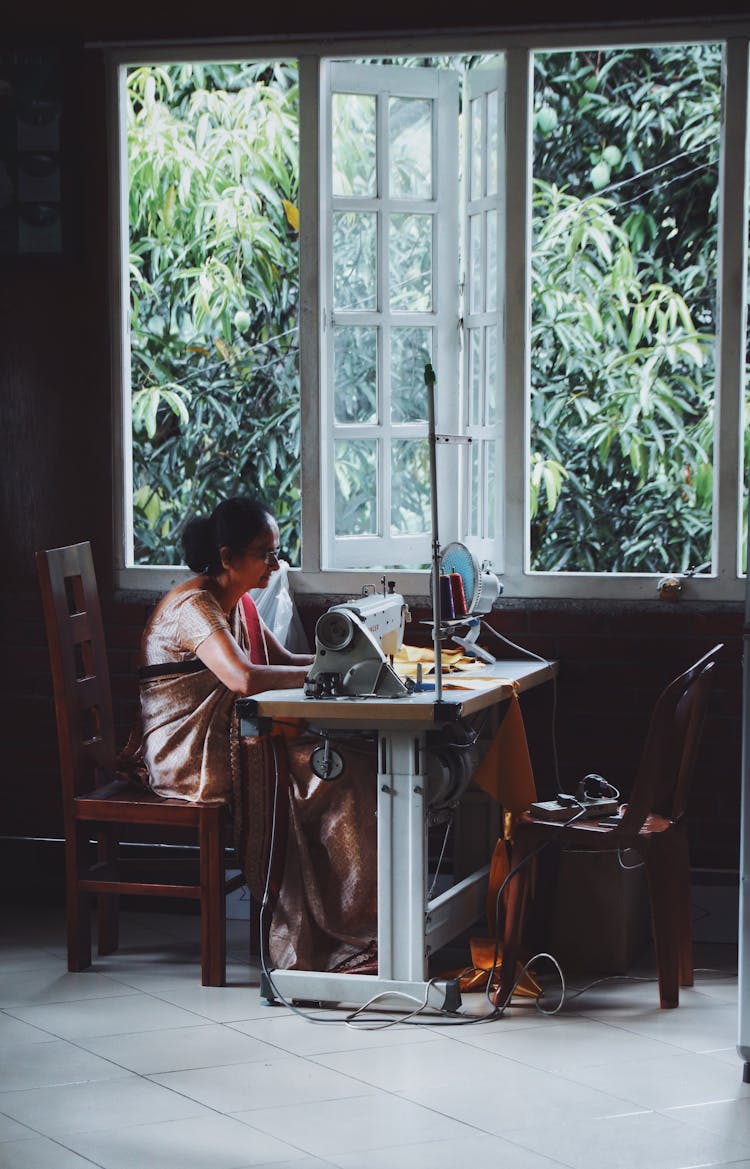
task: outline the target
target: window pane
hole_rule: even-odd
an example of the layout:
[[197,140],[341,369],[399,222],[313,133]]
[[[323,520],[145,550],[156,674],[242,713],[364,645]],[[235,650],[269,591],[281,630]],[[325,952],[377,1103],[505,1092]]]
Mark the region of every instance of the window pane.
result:
[[375,308],[377,299],[376,266],[376,215],[372,213],[341,212],[333,215],[334,306],[339,310],[365,310]]
[[377,330],[373,327],[353,327],[337,327],[334,332],[334,410],[336,422],[370,424],[377,420]]
[[487,389],[486,414],[486,425],[492,425],[496,422],[497,411],[498,365],[497,326],[488,326],[486,330],[486,340],[485,377]]
[[469,296],[470,312],[478,313],[483,311],[482,256],[482,214],[475,214],[470,217],[469,224]]
[[480,199],[484,193],[482,189],[482,122],[483,98],[479,97],[472,100],[470,104],[470,138],[472,149],[471,156],[470,199]]
[[374,197],[377,192],[376,153],[376,104],[374,95],[366,95],[337,93],[332,96],[332,180],[334,196],[363,197]]
[[469,517],[469,535],[479,536],[479,496],[481,485],[480,471],[481,467],[481,443],[475,440],[470,445],[470,479],[469,490],[470,494]]
[[486,311],[493,312],[497,309],[498,272],[497,264],[498,260],[498,215],[494,210],[485,215],[486,238]]
[[392,485],[391,534],[421,534],[429,531],[431,526],[429,453],[427,440],[397,440],[392,443],[391,450]]
[[534,122],[531,389],[531,563],[538,570],[657,573],[683,570],[710,561],[717,222],[722,53],[717,43],[646,48],[536,54],[534,62]]
[[482,397],[481,345],[483,332],[482,328],[475,328],[468,331],[469,355],[469,415],[468,422],[470,426],[481,425],[483,421],[481,407]]
[[391,177],[390,192],[392,197],[432,199],[432,102],[424,99],[391,98],[389,103],[390,117],[390,155]]
[[372,535],[377,534],[377,441],[364,439],[337,440],[334,445],[335,469],[335,531],[337,536]]
[[497,120],[498,100],[497,91],[493,91],[487,94],[487,161],[486,192],[488,196],[496,195],[498,189],[499,163],[498,128]]
[[483,497],[485,501],[485,512],[486,516],[484,536],[491,539],[496,537],[496,461],[497,445],[495,441],[489,441],[484,444],[485,450],[485,465],[486,469],[485,482],[483,488]]
[[423,214],[393,214],[391,218],[389,247],[390,265],[390,305],[392,309],[406,311],[430,311],[432,307],[432,234],[433,216]]
[[391,418],[394,423],[408,423],[428,420],[427,396],[424,378],[424,366],[432,361],[432,329],[424,327],[396,327],[391,330]]
[[[301,531],[299,464],[300,438],[298,347],[298,240],[291,228],[298,205],[298,82],[296,62],[208,62],[141,65],[126,72],[129,237],[126,267],[130,280],[129,376],[132,413],[132,510],[134,561],[138,566],[183,564],[181,533],[188,514],[208,515],[224,497],[257,494],[273,502],[285,555],[295,565],[299,563]],[[276,198],[259,200],[258,192],[272,174]]]

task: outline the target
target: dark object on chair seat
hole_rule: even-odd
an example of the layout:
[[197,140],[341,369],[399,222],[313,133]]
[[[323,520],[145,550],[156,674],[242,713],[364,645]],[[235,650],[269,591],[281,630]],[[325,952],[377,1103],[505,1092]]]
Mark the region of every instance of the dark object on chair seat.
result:
[[[160,798],[146,785],[117,771],[109,671],[102,621],[90,543],[37,552],[36,559],[42,593],[55,696],[65,832],[68,969],[75,972],[91,966],[91,902],[94,894],[98,901],[98,954],[110,954],[118,948],[119,898],[122,894],[190,899],[200,901],[202,985],[223,986],[226,981],[226,894],[243,884],[240,875],[225,879],[225,833],[228,823],[227,807]],[[191,829],[197,834],[198,858],[126,859],[119,856],[119,843],[126,829],[144,827]],[[89,856],[92,837],[96,840],[97,857]]]
[[506,887],[506,911],[501,984],[495,1001],[503,1005],[511,993],[522,938],[532,854],[549,842],[584,852],[633,848],[645,864],[650,896],[661,1007],[678,1007],[680,986],[693,986],[692,934],[688,834],[684,815],[688,789],[694,765],[716,658],[724,646],[720,643],[667,686],[655,703],[642,756],[627,806],[618,824],[585,819],[569,824],[537,820],[525,812],[514,829],[511,868],[522,865]]

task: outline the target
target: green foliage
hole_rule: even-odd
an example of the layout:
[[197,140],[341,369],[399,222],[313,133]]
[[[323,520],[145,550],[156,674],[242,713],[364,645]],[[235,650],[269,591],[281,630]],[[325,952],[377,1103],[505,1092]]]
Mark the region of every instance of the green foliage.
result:
[[[686,568],[710,560],[718,149],[721,87],[719,46],[699,45],[535,55],[530,494],[532,562],[540,570],[656,572]],[[294,64],[189,64],[135,68],[128,76],[131,331],[135,544],[138,563],[179,563],[181,531],[190,514],[207,512],[226,494],[258,492],[277,510],[285,554],[297,562],[300,545],[297,217],[298,191],[298,91]],[[336,461],[336,529],[356,534],[372,531],[376,520],[372,445],[354,439],[338,446]],[[336,409],[339,420],[361,420],[375,408],[367,329],[353,330],[337,342]],[[372,290],[372,241],[344,214],[337,220],[337,296],[359,308]],[[416,532],[424,527],[424,451],[394,448],[394,526]],[[335,159],[339,184],[354,191],[371,181],[367,104],[338,107],[337,116],[351,120],[350,149]],[[405,218],[398,268],[412,293],[428,285],[422,242]],[[396,422],[424,418],[422,378],[404,378]],[[396,367],[425,363],[425,338],[405,329]],[[400,162],[405,188],[421,179],[409,146]],[[420,386],[413,402],[404,386]]]
[[293,563],[299,558],[300,537],[297,237],[291,226],[298,192],[298,92],[295,66],[184,64],[133,69],[128,76],[128,118],[132,389],[135,547],[137,563],[181,563],[180,535],[190,514],[205,514],[230,493],[259,494],[270,501],[278,516],[283,549]]
[[535,59],[534,246],[532,280],[532,386],[531,538],[533,567],[543,570],[655,572],[687,568],[710,560],[711,529],[716,245],[716,202],[721,84],[719,46],[699,45],[650,49],[538,54]]

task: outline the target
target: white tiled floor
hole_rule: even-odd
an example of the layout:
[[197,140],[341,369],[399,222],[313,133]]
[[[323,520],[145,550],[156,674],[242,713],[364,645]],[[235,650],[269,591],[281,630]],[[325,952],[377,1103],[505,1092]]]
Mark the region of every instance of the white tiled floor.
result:
[[[0,1169],[278,1169],[458,1169],[471,1163],[515,1169],[680,1169],[708,1165],[750,1169],[750,1086],[742,1084],[742,1064],[737,1054],[736,950],[732,945],[696,946],[697,980],[676,1011],[659,1011],[655,981],[611,980],[588,990],[555,1016],[542,1017],[528,1000],[520,1000],[505,1018],[471,1026],[405,1025],[370,1031],[345,1025],[344,1011],[323,1013],[334,1022],[316,1023],[259,1000],[258,971],[245,962],[247,925],[241,920],[230,921],[229,987],[218,990],[199,986],[197,917],[124,914],[122,950],[79,975],[66,971],[63,915],[59,911],[19,908],[3,912],[0,955]],[[485,1008],[480,996],[465,996],[464,1011],[477,1014]]]

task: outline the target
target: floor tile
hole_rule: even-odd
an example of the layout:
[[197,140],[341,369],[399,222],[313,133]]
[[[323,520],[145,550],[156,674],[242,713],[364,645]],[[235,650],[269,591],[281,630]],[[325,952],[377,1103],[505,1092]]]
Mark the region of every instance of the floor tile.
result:
[[427,1076],[417,1076],[400,1094],[416,1103],[459,1121],[481,1132],[507,1137],[517,1129],[525,1129],[538,1123],[541,1115],[546,1123],[553,1125],[585,1124],[600,1118],[633,1112],[633,1103],[597,1089],[582,1090],[581,1086],[561,1076],[496,1056],[495,1072],[490,1076],[472,1077],[460,1076],[452,1083],[430,1081]]
[[490,1169],[500,1165],[512,1169],[560,1169],[561,1163],[511,1144],[497,1137],[480,1135],[473,1135],[462,1139],[453,1139],[427,1142],[402,1148],[389,1148],[346,1154],[329,1158],[338,1169],[462,1169],[472,1165],[485,1166]]
[[538,1068],[550,1071],[565,1071],[573,1067],[594,1066],[625,1059],[649,1060],[669,1053],[670,1048],[651,1038],[593,1019],[554,1016],[546,1020],[546,1026],[520,1031],[504,1032],[501,1023],[492,1027],[477,1027],[455,1036],[461,1041]]
[[541,1116],[533,1127],[514,1131],[510,1139],[520,1146],[557,1160],[574,1169],[645,1169],[681,1169],[746,1159],[749,1148],[726,1134],[719,1135],[685,1124],[654,1111],[641,1111],[628,1115],[567,1124],[546,1124]]
[[86,1038],[78,1041],[81,1047],[121,1067],[143,1075],[154,1075],[165,1072],[197,1069],[255,1061],[280,1060],[285,1055],[278,1049],[259,1040],[218,1024],[203,1023],[199,1026],[169,1029],[168,1037],[163,1031],[140,1032],[136,1034]]
[[690,1052],[674,1052],[651,1060],[616,1060],[595,1067],[567,1070],[567,1078],[578,1083],[625,1099],[640,1107],[659,1109],[731,1099],[746,1100],[750,1106],[750,1085],[742,1084],[741,1067],[716,1062]]
[[54,1137],[65,1134],[144,1124],[156,1121],[212,1115],[198,1103],[182,1098],[159,1085],[130,1074],[108,1080],[55,1086],[0,1093],[0,1112],[26,1125],[39,1134]]
[[717,1100],[669,1109],[664,1112],[672,1118],[714,1133],[728,1136],[750,1146],[750,1097]]
[[319,1054],[314,1057],[317,1064],[333,1069],[354,1080],[396,1093],[406,1092],[415,1085],[428,1086],[452,1086],[458,1083],[486,1081],[492,1083],[512,1070],[512,1065],[503,1057],[467,1044],[456,1043],[438,1037],[430,1044],[428,1060],[423,1045],[405,1043],[375,1048]]
[[141,993],[102,999],[7,1009],[7,1013],[17,1019],[44,1030],[57,1037],[71,1039],[139,1032],[205,1024],[205,1020],[201,1017]]
[[617,1009],[613,1010],[603,1007],[591,1012],[581,1009],[587,1017],[619,1027],[634,1035],[656,1040],[675,1048],[696,1052],[708,1052],[727,1047],[737,1040],[737,1008],[732,1005],[710,1001],[703,997],[698,1002],[695,997],[676,1008],[664,1010],[657,1008],[644,1012],[627,1012]]
[[45,1137],[34,1137],[28,1140],[0,1144],[0,1169],[92,1169],[92,1162],[60,1144]]
[[289,1142],[308,1153],[330,1159],[333,1154],[367,1151],[378,1148],[396,1148],[425,1142],[473,1135],[470,1129],[460,1123],[406,1101],[386,1094],[369,1091],[367,1095],[353,1096],[346,1099],[280,1107],[236,1114],[236,1118]]
[[[288,1105],[347,1098],[357,1093],[357,1081],[302,1058],[288,1055],[282,1059],[197,1070],[169,1073],[151,1077],[155,1081],[178,1093],[224,1113],[233,1113],[273,1108],[281,1102]],[[362,1086],[361,1091],[366,1092],[366,1086]]]
[[53,1036],[42,1028],[22,1021],[14,1017],[5,1011],[0,1010],[0,1049],[4,1048],[6,1044],[48,1042]]
[[8,1116],[0,1114],[0,1142],[11,1141],[17,1141],[35,1137],[36,1133],[25,1125],[23,1125],[13,1120]]
[[239,1022],[250,1019],[267,1019],[271,1013],[277,1018],[289,1013],[285,1007],[270,1007],[265,1000],[261,999],[258,986],[230,984],[225,987],[204,987],[194,981],[171,985],[155,980],[150,983],[142,981],[140,985],[142,989],[173,1005],[188,1010],[215,1022]]
[[[696,982],[674,1012],[659,1010],[652,955],[645,957],[632,978],[598,980],[578,996],[572,984],[562,1012],[544,1017],[530,1000],[518,999],[505,1017],[466,1026],[438,1017],[381,1027],[397,1014],[373,1012],[362,1025],[347,1026],[345,1011],[310,1009],[299,1014],[260,1000],[257,965],[248,961],[247,920],[229,921],[228,987],[201,988],[199,918],[188,914],[123,913],[121,949],[79,974],[67,973],[63,914],[58,908],[27,907],[3,916],[0,949],[0,1169],[125,1169],[401,1169],[452,1169],[472,1164],[525,1169],[684,1169],[705,1165],[750,1169],[750,1086],[742,1083],[743,1060],[738,1056],[736,945],[696,945]],[[482,994],[464,995],[463,1011],[482,1015],[488,1008]],[[557,988],[550,978],[547,1003],[556,1001]]]
[[[252,1035],[291,1053],[302,1055],[314,1055],[343,1050],[364,1050],[394,1045],[431,1043],[436,1037],[436,1032],[427,1027],[412,1027],[404,1025],[375,1030],[368,1030],[358,1026],[347,1026],[344,1012],[310,1010],[310,1020],[285,1010],[278,1015],[275,1007],[268,1007],[269,1013],[257,1019],[233,1022],[232,1027],[246,1034]],[[311,1019],[326,1020],[316,1022]]]
[[0,1092],[63,1084],[115,1078],[124,1074],[123,1069],[107,1059],[101,1059],[77,1046],[61,1040],[51,1040],[45,1043],[4,1045],[0,1062]]
[[148,1123],[111,1130],[74,1135],[66,1140],[70,1146],[105,1169],[131,1169],[142,1166],[146,1169],[236,1169],[240,1166],[289,1161],[298,1155],[298,1151],[285,1142],[229,1117],[208,1115],[199,1119]]
[[72,973],[61,971],[59,961],[55,961],[53,966],[9,972],[5,971],[0,978],[0,1007],[4,1008],[80,1000],[88,1001],[96,997],[113,997],[135,993],[133,989],[103,975],[91,971]]

